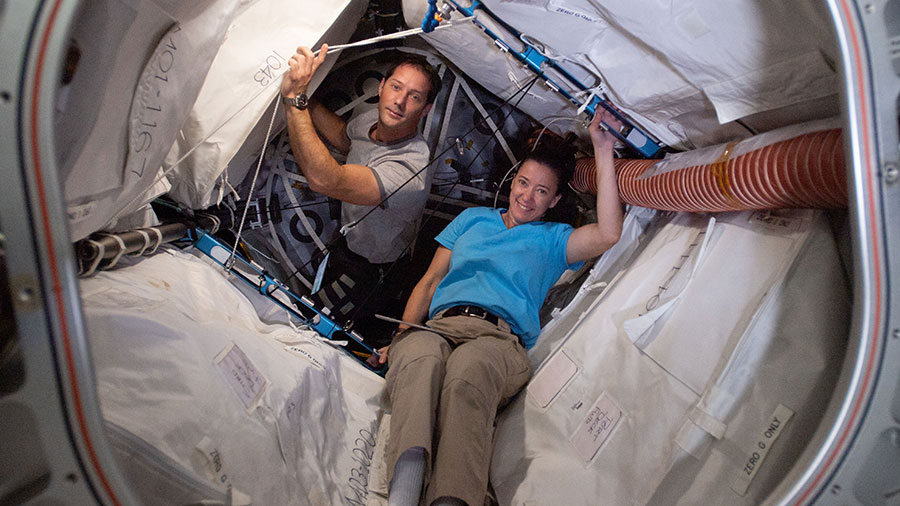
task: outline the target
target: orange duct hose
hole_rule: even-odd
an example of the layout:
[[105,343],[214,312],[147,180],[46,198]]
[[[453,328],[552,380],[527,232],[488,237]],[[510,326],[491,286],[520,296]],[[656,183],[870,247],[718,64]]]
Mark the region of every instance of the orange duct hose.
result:
[[[642,178],[642,174],[661,161],[637,159],[614,159],[620,196],[624,202],[641,207],[673,211],[711,212],[787,208],[842,208],[847,206],[847,190],[841,129],[833,129],[809,133],[765,146],[732,158],[728,156],[734,145],[725,146],[722,157],[712,163],[685,167]],[[596,194],[596,182],[594,158],[577,159],[572,187],[577,191]]]

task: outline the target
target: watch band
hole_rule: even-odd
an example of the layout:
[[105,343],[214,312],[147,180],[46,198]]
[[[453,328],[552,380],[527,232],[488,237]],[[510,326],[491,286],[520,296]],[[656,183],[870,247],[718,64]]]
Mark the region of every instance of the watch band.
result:
[[289,98],[282,96],[282,103],[287,106],[289,105],[294,107],[300,110],[306,110],[309,104],[307,95],[304,92],[292,98]]

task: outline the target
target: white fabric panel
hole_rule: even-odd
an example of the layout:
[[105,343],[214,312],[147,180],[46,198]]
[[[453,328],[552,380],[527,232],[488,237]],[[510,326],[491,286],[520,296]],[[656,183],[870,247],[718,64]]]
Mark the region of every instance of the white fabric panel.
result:
[[[510,25],[547,46],[547,55],[554,58],[588,86],[601,78],[610,99],[665,144],[682,147],[702,146],[718,137],[708,132],[717,127],[714,117],[722,124],[758,113],[837,95],[837,76],[832,64],[835,45],[825,6],[818,4],[793,5],[776,2],[719,2],[698,0],[687,2],[644,2],[584,0],[487,0],[483,3]],[[470,76],[501,97],[507,97],[518,87],[510,82],[526,83],[531,75],[498,50],[483,33],[472,25],[429,34],[426,39]],[[537,97],[524,99],[519,107],[540,121],[559,115],[573,117],[576,109],[547,89],[532,89]],[[427,5],[423,2],[404,0],[404,12],[408,24],[419,26]],[[496,32],[509,43],[515,43],[500,29]],[[574,129],[567,125],[556,124],[557,129]],[[784,125],[771,124],[766,129]]]
[[824,62],[821,51],[832,52],[835,47],[824,4],[787,4],[780,2],[715,2],[698,0],[674,4],[659,3],[652,8],[634,2],[585,0],[598,14],[659,54],[681,75],[696,88],[702,89],[715,106],[720,122],[726,122],[753,113],[837,93],[836,73]]
[[[313,331],[300,331],[281,323],[263,323],[248,298],[230,284],[220,267],[177,250],[166,250],[121,269],[104,272],[82,281],[81,290],[104,418],[116,429],[118,445],[130,439],[145,460],[157,452],[180,468],[174,472],[222,491],[230,488],[236,504],[363,504],[366,498],[365,481],[370,466],[384,381],[345,353],[318,339]],[[231,348],[229,359],[246,356],[228,368],[217,363],[217,358]],[[152,504],[156,492],[137,483],[133,487]],[[140,451],[145,444],[154,451]]]
[[[252,167],[253,162],[259,155],[272,114],[271,104],[280,91],[281,76],[287,69],[287,61],[300,44],[316,49],[323,42],[333,45],[347,42],[366,6],[363,0],[346,0],[305,5],[298,12],[296,0],[259,0],[235,20],[212,65],[197,99],[177,139],[165,159],[165,170],[188,155],[168,177],[172,184],[171,197],[190,208],[204,208],[219,202],[222,194],[214,188],[218,179],[229,166],[227,177],[231,185],[237,186]],[[330,56],[317,73],[308,93],[313,92],[337,59]],[[284,126],[283,110],[278,110],[272,134],[279,132]],[[233,160],[240,149],[244,155]]]
[[[775,221],[762,213],[719,213],[713,225],[702,215],[677,214],[668,224],[652,227],[627,268],[600,293],[585,291],[557,318],[570,322],[574,315],[584,314],[569,332],[569,325],[548,324],[538,342],[552,350],[523,394],[505,409],[498,423],[491,477],[501,504],[672,504],[692,486],[692,497],[677,504],[757,504],[775,475],[784,473],[792,454],[810,437],[819,406],[826,405],[827,386],[836,373],[824,365],[839,356],[839,344],[846,331],[848,294],[829,232],[821,214],[810,211],[779,211]],[[742,495],[731,489],[778,404],[797,412]],[[671,305],[642,333],[630,338],[625,323],[667,303]],[[567,380],[546,370],[566,370]]]
[[[773,287],[711,388],[707,392],[698,407],[717,419],[727,421],[727,429],[723,437],[716,439],[705,438],[709,447],[708,458],[697,459],[681,455],[674,460],[667,478],[649,503],[689,505],[701,503],[747,505],[760,504],[768,491],[777,485],[794,464],[793,456],[801,454],[817,425],[831,397],[843,354],[850,318],[850,291],[840,267],[834,240],[820,219],[784,282]],[[780,404],[794,411],[776,441],[767,436],[774,414]],[[756,472],[745,493],[740,493],[739,483],[747,479],[754,452],[763,453],[759,441],[768,444],[769,455],[751,471]]]
[[714,105],[720,123],[726,123],[756,113],[770,110],[796,103],[835,95],[837,75],[819,50],[813,50],[744,74],[707,85],[703,89],[705,94]]
[[[501,52],[483,32],[470,23],[460,23],[451,28],[423,35],[424,39],[471,78],[502,99],[507,99],[531,81],[534,75],[520,66],[513,58]],[[521,100],[519,95],[511,101],[520,109],[539,121],[559,116],[574,117],[575,108],[569,102],[537,82]],[[419,26],[427,9],[427,3],[411,0],[404,0],[403,9],[405,20],[409,26]],[[589,86],[594,82],[576,67],[573,71],[577,77],[586,79]],[[533,14],[538,11],[541,19],[552,18],[543,10],[525,9]],[[555,130],[565,131],[569,125],[554,124]],[[504,36],[502,29],[494,30],[510,43],[516,42]],[[489,19],[485,18],[483,23],[494,28]],[[462,17],[457,11],[452,19],[456,20]],[[575,27],[569,26],[566,33],[571,34]],[[573,24],[577,26],[582,24],[576,20]],[[565,17],[566,21],[572,23],[571,18]]]
[[[153,186],[162,159],[187,113],[187,108],[197,95],[204,75],[232,17],[248,0],[221,0],[205,3],[206,8],[198,14],[190,8],[175,9],[172,13],[187,16],[182,22],[166,17],[152,1],[144,0],[137,5],[134,21],[112,46],[117,49],[113,60],[97,62],[96,69],[80,68],[77,73],[88,76],[72,83],[70,95],[101,97],[96,123],[87,123],[89,131],[77,156],[63,172],[64,190],[69,217],[70,234],[73,242],[103,228],[115,229],[114,216],[123,216],[138,209],[166,190],[166,186]],[[85,40],[121,30],[114,20],[100,14],[88,17],[83,36]],[[75,121],[80,120],[81,108],[73,104],[65,113]],[[94,48],[89,45],[85,59],[92,61]],[[85,128],[84,122],[67,126],[76,130]],[[133,220],[124,220],[127,226],[141,225]],[[108,76],[106,82],[99,83],[96,76]],[[89,103],[86,110],[97,109],[97,104]]]
[[[184,22],[198,15],[209,8],[215,8],[215,3],[219,0],[152,0],[156,5],[171,18],[180,22]],[[245,5],[249,3],[245,1]]]
[[616,277],[620,276],[640,247],[646,231],[659,213],[655,210],[630,206],[625,216],[620,240],[609,250],[597,259],[589,275],[582,284],[573,300],[562,310],[558,308],[553,311],[553,318],[541,329],[545,336],[554,338],[541,338],[529,352],[534,371],[556,350],[572,330],[576,328],[593,306],[588,305],[581,307],[577,311],[570,308],[578,307],[577,301],[588,299],[599,302],[602,293]]

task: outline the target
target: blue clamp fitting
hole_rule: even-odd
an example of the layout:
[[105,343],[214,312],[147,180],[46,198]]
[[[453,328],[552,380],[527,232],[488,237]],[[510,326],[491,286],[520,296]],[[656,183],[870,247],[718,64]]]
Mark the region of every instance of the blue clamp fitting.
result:
[[428,0],[429,7],[427,12],[423,20],[421,28],[424,33],[429,33],[433,31],[438,26],[439,22],[437,17],[438,12],[436,4],[437,0]]

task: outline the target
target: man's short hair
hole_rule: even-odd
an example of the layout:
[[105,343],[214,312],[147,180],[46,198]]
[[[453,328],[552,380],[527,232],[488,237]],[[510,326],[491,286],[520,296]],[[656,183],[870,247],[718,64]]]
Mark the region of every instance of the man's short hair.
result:
[[575,166],[575,147],[561,140],[554,139],[554,136],[547,136],[531,151],[527,153],[523,161],[531,160],[541,164],[551,169],[557,177],[557,194],[562,193],[564,189],[571,180],[574,174]]
[[426,104],[432,104],[440,91],[442,86],[442,81],[436,69],[428,62],[426,58],[420,55],[408,53],[401,53],[401,56],[391,64],[386,74],[385,79],[389,78],[397,68],[403,65],[408,65],[414,67],[425,75],[429,82],[429,91],[427,97]]

